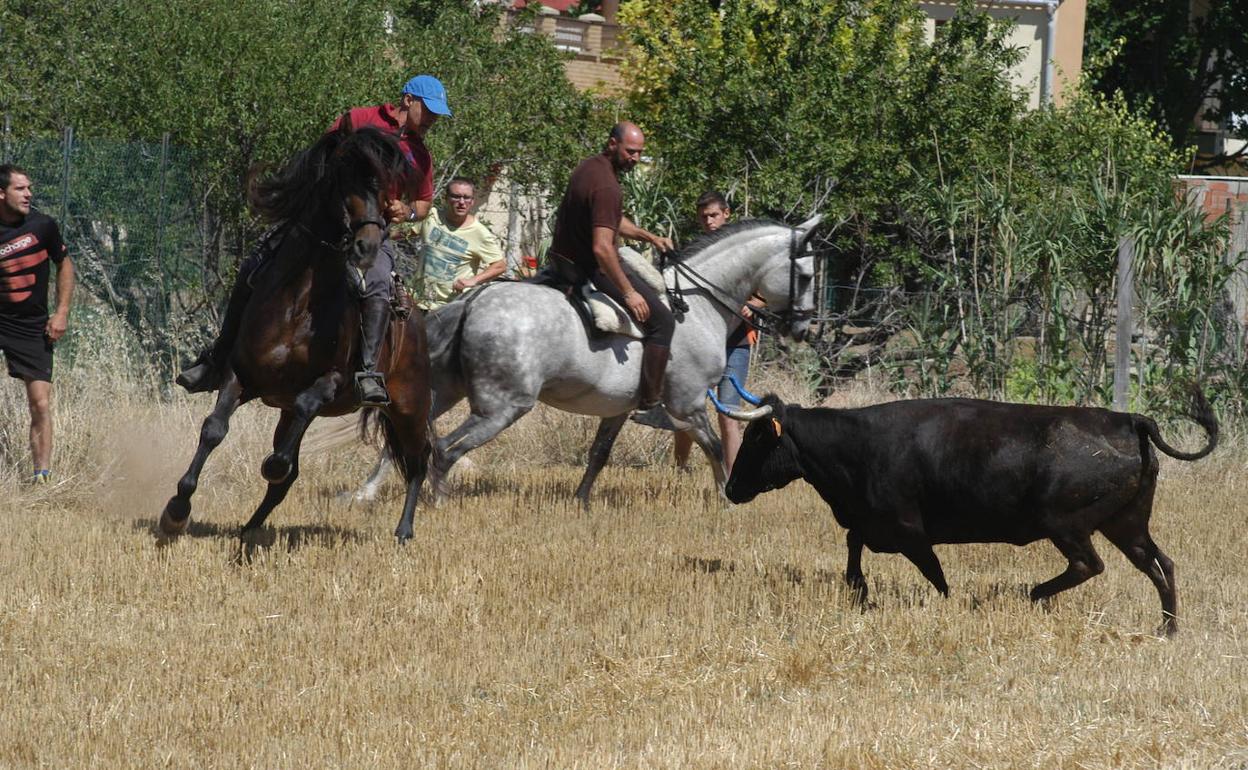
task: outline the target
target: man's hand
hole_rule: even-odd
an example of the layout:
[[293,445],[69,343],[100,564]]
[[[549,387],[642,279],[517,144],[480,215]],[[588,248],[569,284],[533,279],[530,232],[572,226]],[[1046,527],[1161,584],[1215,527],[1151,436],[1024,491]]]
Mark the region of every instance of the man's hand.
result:
[[648,318],[650,314],[650,309],[645,299],[641,294],[634,290],[631,290],[622,297],[630,313],[638,323],[644,323]]
[[453,283],[453,289],[458,292],[461,292],[475,285],[474,283],[470,283],[469,280],[461,277],[456,279]]
[[412,212],[412,208],[402,201],[398,199],[392,199],[386,203],[386,218],[392,223],[401,223],[409,220]]
[[674,252],[676,247],[672,239],[665,236],[655,236],[650,240],[653,247],[661,254]]
[[47,323],[45,332],[49,340],[56,342],[63,336],[67,329],[68,320],[67,313],[62,313],[58,312],[50,317]]

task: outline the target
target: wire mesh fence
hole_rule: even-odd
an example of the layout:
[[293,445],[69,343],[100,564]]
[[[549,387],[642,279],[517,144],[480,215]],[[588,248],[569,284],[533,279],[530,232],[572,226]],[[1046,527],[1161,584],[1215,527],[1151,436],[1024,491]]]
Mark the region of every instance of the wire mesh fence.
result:
[[[29,173],[35,193],[34,206],[57,219],[78,273],[76,313],[109,312],[123,320],[145,357],[167,372],[184,349],[195,343],[212,321],[225,270],[212,245],[211,221],[195,172],[200,160],[165,137],[159,142],[125,142],[102,139],[76,140],[72,129],[66,129],[61,136],[18,136],[6,119],[3,144],[3,161],[18,165]],[[71,338],[65,355],[73,355]]]

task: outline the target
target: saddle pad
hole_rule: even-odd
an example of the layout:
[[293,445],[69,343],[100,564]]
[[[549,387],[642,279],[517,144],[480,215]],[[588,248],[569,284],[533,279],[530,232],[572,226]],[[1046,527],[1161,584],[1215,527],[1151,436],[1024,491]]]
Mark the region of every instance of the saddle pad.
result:
[[[581,288],[582,296],[590,310],[595,328],[601,332],[611,334],[621,334],[640,340],[644,335],[626,310],[607,295],[593,288],[592,284],[586,283]],[[653,265],[634,249],[624,246],[619,249],[621,266],[631,281],[641,281],[654,288],[666,307],[668,303],[663,276]]]

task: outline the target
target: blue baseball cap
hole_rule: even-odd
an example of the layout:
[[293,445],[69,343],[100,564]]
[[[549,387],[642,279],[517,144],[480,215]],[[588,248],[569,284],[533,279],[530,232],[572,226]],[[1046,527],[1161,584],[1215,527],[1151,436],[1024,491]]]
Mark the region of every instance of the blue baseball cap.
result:
[[417,75],[409,80],[404,86],[402,92],[421,99],[425,106],[436,114],[451,117],[451,111],[447,103],[446,92],[442,83],[435,77],[428,75]]

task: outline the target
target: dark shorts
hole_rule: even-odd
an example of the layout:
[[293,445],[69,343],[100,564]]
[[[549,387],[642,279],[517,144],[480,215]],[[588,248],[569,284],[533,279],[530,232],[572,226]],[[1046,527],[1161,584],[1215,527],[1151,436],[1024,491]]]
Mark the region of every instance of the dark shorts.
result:
[[19,324],[10,323],[5,319],[0,319],[0,349],[4,354],[9,375],[20,379],[52,382],[53,344],[45,335],[47,319],[21,319]]
[[727,348],[727,359],[725,369],[718,386],[717,397],[724,406],[736,407],[741,405],[741,399],[736,389],[729,380],[728,375],[734,375],[738,383],[744,388],[748,376],[751,348],[747,346]]

